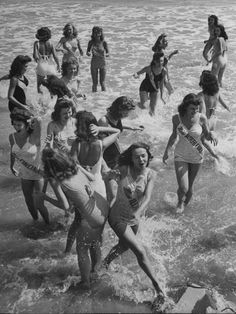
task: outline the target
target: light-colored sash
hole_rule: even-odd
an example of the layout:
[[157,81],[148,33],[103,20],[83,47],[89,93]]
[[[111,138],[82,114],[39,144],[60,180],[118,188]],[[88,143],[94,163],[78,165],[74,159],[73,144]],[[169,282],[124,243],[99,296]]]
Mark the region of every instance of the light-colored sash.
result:
[[186,129],[182,123],[180,123],[177,128],[178,132],[183,136],[184,136],[187,141],[195,148],[193,149],[196,149],[199,154],[202,155],[203,153],[203,148],[201,144],[192,136],[189,133],[187,129],[187,127]]

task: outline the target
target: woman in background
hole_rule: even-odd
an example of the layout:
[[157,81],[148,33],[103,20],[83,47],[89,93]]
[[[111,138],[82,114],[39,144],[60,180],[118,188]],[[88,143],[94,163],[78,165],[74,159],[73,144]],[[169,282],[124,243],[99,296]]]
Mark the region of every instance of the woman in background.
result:
[[72,58],[74,59],[71,59],[62,63],[62,79],[73,95],[73,99],[75,103],[77,106],[75,107],[79,107],[78,99],[76,98],[81,98],[86,99],[86,96],[79,91],[80,87],[80,80],[78,79],[79,65],[76,59]]
[[86,54],[89,56],[92,54],[91,65],[91,73],[93,85],[92,86],[92,92],[97,92],[98,78],[99,75],[100,86],[101,84],[101,90],[104,91],[106,90],[105,82],[106,74],[106,57],[109,57],[109,52],[107,43],[104,39],[103,31],[102,27],[94,26],[92,30],[91,40],[89,41]]
[[80,42],[78,38],[78,32],[74,25],[70,23],[68,23],[64,26],[63,31],[63,36],[60,40],[56,46],[56,51],[60,52],[60,50],[63,54],[62,63],[74,58],[78,61],[77,54],[78,51],[81,57],[82,55],[83,57],[83,51],[81,47]]
[[228,38],[227,33],[226,35],[225,29],[223,25],[220,24],[216,26],[214,30],[215,36],[216,37],[214,41],[213,46],[211,58],[208,62],[212,62],[212,67],[211,72],[218,78],[219,86],[222,87],[222,83],[223,75],[225,71],[227,63],[227,45],[226,41]]
[[208,55],[210,51],[213,46],[215,38],[215,28],[218,24],[218,17],[215,15],[210,15],[208,18],[208,25],[209,39],[205,41],[204,40],[205,47],[204,45],[203,55],[204,59],[207,61],[207,65],[209,63],[209,59]]
[[44,78],[48,75],[56,75],[56,70],[55,65],[53,61],[53,58],[57,66],[57,71],[60,72],[60,67],[58,58],[55,52],[54,46],[53,45],[50,41],[51,36],[51,32],[49,28],[47,27],[43,27],[39,29],[38,30],[35,36],[38,40],[34,42],[33,55],[34,60],[37,64],[36,70],[37,78],[37,87],[38,93],[42,93],[40,87]]
[[[163,65],[165,66],[167,73],[167,78],[164,82],[164,86],[165,86],[167,90],[169,95],[171,95],[173,92],[174,91],[172,86],[170,80],[168,69],[168,62],[174,55],[178,54],[179,50],[175,50],[168,55],[169,56],[165,55],[164,60],[164,64]],[[154,52],[155,53],[163,53],[165,54],[165,49],[167,48],[168,44],[167,35],[164,33],[158,37],[156,42],[152,48],[152,49]]]
[[145,73],[146,75],[145,79],[142,82],[139,89],[140,99],[140,103],[139,105],[141,109],[145,109],[145,104],[150,97],[149,110],[149,114],[154,117],[159,93],[160,90],[160,95],[163,102],[165,103],[163,99],[163,90],[164,82],[167,78],[167,72],[164,66],[164,52],[161,53],[154,53],[152,61],[150,65],[146,66],[132,76],[135,78],[139,78],[139,75]]
[[26,56],[22,55],[18,55],[13,61],[11,65],[10,71],[8,77],[10,79],[10,83],[8,91],[8,101],[9,99],[8,107],[10,112],[13,113],[18,113],[23,115],[25,114],[28,116],[30,112],[30,108],[28,104],[26,102],[26,95],[27,87],[29,83],[28,79],[26,78],[24,74],[25,74],[28,68],[29,63],[32,61],[30,57],[26,55]]

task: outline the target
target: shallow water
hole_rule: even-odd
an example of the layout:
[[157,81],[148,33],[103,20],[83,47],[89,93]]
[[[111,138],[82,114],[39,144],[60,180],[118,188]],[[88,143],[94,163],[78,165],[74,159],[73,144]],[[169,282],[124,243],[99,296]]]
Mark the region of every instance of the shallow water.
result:
[[[160,33],[164,32],[168,34],[169,45],[168,52],[178,48],[179,54],[169,62],[169,71],[175,92],[169,99],[166,94],[167,105],[159,103],[156,118],[150,118],[146,110],[137,110],[124,123],[131,125],[145,125],[145,130],[141,133],[124,131],[120,139],[124,148],[137,139],[150,143],[155,157],[151,165],[157,172],[156,185],[147,215],[141,224],[140,238],[148,248],[150,257],[162,287],[176,302],[175,294],[176,286],[180,286],[189,281],[211,287],[217,297],[218,307],[222,309],[228,305],[235,306],[236,273],[235,262],[236,234],[235,215],[236,193],[235,165],[236,149],[235,105],[236,41],[234,36],[236,29],[235,17],[236,7],[233,1],[214,2],[214,9],[210,1],[155,1],[133,1],[112,0],[90,1],[52,1],[48,4],[45,0],[38,2],[24,0],[20,2],[12,0],[1,2],[1,49],[0,53],[1,75],[7,73],[14,57],[19,54],[31,55],[37,28],[46,25],[52,29],[52,41],[56,44],[62,34],[62,28],[68,22],[73,22],[77,26],[82,47],[85,53],[93,25],[102,25],[110,50],[110,56],[108,60],[107,93],[91,94],[90,59],[84,55],[81,63],[80,76],[82,83],[81,91],[87,95],[87,100],[80,102],[81,108],[93,111],[97,118],[104,114],[106,109],[117,96],[128,95],[138,101],[138,90],[141,79],[132,79],[132,74],[150,63],[152,55],[151,47]],[[48,229],[41,223],[33,225],[25,207],[18,179],[11,176],[9,169],[9,161],[8,134],[13,131],[9,121],[6,98],[8,85],[7,81],[0,83],[1,130],[0,149],[1,186],[0,195],[2,199],[0,229],[1,286],[0,307],[1,312],[49,313],[66,312],[151,312],[149,305],[141,302],[153,300],[153,291],[150,282],[139,268],[134,257],[130,252],[113,262],[109,271],[93,284],[92,292],[82,293],[73,287],[80,277],[77,265],[75,248],[70,256],[62,258],[61,253],[65,246],[66,232],[61,212],[51,206],[52,226]],[[207,29],[207,18],[209,14],[216,14],[225,25],[229,38],[229,63],[225,74],[222,95],[231,108],[230,114],[222,108],[218,108],[217,134],[219,138],[218,151],[222,157],[220,165],[214,163],[207,153],[202,169],[196,181],[194,199],[182,216],[176,216],[173,211],[176,204],[176,185],[172,154],[167,167],[162,164],[161,159],[166,143],[171,131],[171,117],[184,95],[190,92],[197,92],[200,73],[206,67],[201,54],[204,40],[208,38]],[[40,104],[36,91],[35,65],[32,61],[27,76],[30,80],[29,93],[28,97],[46,125],[53,105],[46,92]],[[103,257],[118,239],[107,225],[104,235]]]

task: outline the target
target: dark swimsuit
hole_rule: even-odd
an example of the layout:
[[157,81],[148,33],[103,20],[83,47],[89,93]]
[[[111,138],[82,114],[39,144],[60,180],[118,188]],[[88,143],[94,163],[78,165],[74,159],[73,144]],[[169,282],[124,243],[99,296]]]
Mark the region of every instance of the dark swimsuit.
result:
[[140,91],[144,91],[150,93],[156,92],[160,87],[160,82],[161,82],[163,78],[163,74],[162,72],[157,75],[156,76],[153,72],[154,78],[154,83],[155,81],[156,90],[153,86],[150,80],[150,78],[148,74],[146,74],[146,76],[144,80],[142,82],[139,89]]
[[[15,88],[14,94],[13,95],[16,100],[25,105],[26,105],[26,97],[25,92],[23,88],[17,84]],[[10,101],[9,100],[8,107],[10,112],[12,112],[15,108],[19,108],[22,109],[17,105],[15,104]],[[17,79],[21,82],[26,85],[27,87],[29,83],[27,78],[24,75],[23,79]]]
[[[112,169],[116,166],[118,159],[120,155],[120,148],[118,143],[116,142],[115,142],[105,149],[104,154],[103,152],[103,157],[109,167]],[[115,128],[119,129],[122,133],[123,129],[123,128],[121,120],[118,120],[118,122],[116,125],[109,120],[107,116],[105,116],[110,127]]]

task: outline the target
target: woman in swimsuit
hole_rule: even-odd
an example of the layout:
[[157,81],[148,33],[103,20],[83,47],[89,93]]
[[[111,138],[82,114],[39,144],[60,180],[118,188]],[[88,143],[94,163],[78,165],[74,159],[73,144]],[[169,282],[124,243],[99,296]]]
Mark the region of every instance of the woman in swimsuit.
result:
[[[9,135],[9,139],[11,150],[10,168],[13,174],[21,178],[21,186],[24,196],[26,204],[31,215],[34,220],[38,220],[38,211],[47,225],[49,223],[49,216],[47,208],[44,206],[43,202],[39,201],[39,192],[42,191],[44,181],[39,169],[40,161],[41,128],[41,120],[34,118],[29,122],[30,116],[15,114],[11,114],[10,116],[12,124],[16,132]],[[14,168],[15,161],[18,161],[19,171]]]
[[34,42],[33,55],[34,60],[37,64],[36,70],[37,78],[37,87],[38,93],[42,93],[41,89],[40,88],[43,79],[48,75],[56,75],[56,72],[55,65],[52,59],[52,56],[57,66],[57,71],[60,72],[60,67],[58,58],[55,52],[54,46],[53,45],[50,41],[51,36],[51,32],[49,28],[47,27],[43,27],[39,29],[38,30],[35,36],[38,40]]
[[79,106],[78,99],[76,98],[81,98],[86,99],[86,96],[79,91],[80,87],[80,80],[78,79],[79,65],[76,59],[71,59],[68,61],[63,62],[62,67],[62,79],[73,95],[73,99],[74,101],[77,105],[78,108]]
[[118,173],[113,172],[112,177],[118,182],[118,188],[116,196],[111,203],[111,208],[108,219],[110,225],[120,240],[117,245],[113,247],[107,256],[104,261],[104,266],[108,269],[109,264],[116,258],[129,249],[134,253],[140,266],[142,269],[150,279],[158,295],[159,302],[164,303],[164,295],[156,279],[143,245],[138,239],[136,235],[138,230],[140,217],[145,213],[147,206],[151,198],[155,180],[155,172],[148,167],[152,156],[149,149],[149,146],[144,143],[134,143],[120,155],[119,160]]
[[[93,174],[95,178],[92,183],[93,189],[103,197],[105,198],[107,197],[105,184],[103,180],[102,174],[109,170],[106,164],[103,159],[103,153],[106,148],[110,145],[115,142],[120,132],[117,128],[106,127],[102,127],[97,125],[97,121],[95,117],[91,112],[83,111],[79,111],[76,115],[76,133],[75,131],[77,137],[72,146],[71,153],[72,157],[82,166]],[[80,223],[80,218],[75,212],[75,217],[74,221],[71,226],[68,233],[67,243],[65,251],[67,254],[71,250],[77,231],[78,227]],[[102,140],[98,139],[98,132],[107,132],[111,134]]]
[[228,38],[223,25],[220,24],[216,26],[214,30],[215,36],[216,37],[213,44],[213,47],[211,59],[210,58],[209,62],[212,62],[212,67],[211,72],[218,78],[219,86],[222,87],[222,83],[223,75],[225,71],[227,63],[227,46],[226,41]]
[[141,109],[145,109],[145,104],[148,99],[148,96],[150,96],[149,113],[153,117],[155,114],[155,110],[158,98],[159,90],[160,90],[161,99],[165,103],[163,99],[163,88],[164,82],[167,78],[167,72],[164,66],[164,53],[155,53],[152,61],[150,65],[145,67],[133,75],[134,78],[139,78],[140,74],[146,73],[146,77],[142,82],[139,89],[140,97],[140,103],[139,105]]
[[11,68],[9,73],[8,78],[10,78],[10,83],[8,91],[8,98],[9,102],[8,107],[10,112],[13,113],[17,113],[29,115],[29,106],[26,102],[26,92],[28,84],[29,83],[27,78],[26,78],[24,74],[26,73],[28,66],[29,62],[31,62],[31,58],[28,56],[18,55],[14,60],[11,65]]
[[203,55],[204,59],[207,61],[207,65],[209,63],[209,59],[208,55],[210,51],[213,46],[215,38],[215,28],[218,24],[218,17],[215,15],[210,15],[208,18],[208,25],[209,39],[205,41],[204,40],[205,47],[204,45]]
[[[165,66],[167,73],[167,78],[164,82],[164,86],[165,86],[167,90],[169,95],[171,95],[174,91],[170,81],[168,69],[168,62],[174,55],[178,54],[179,50],[175,50],[168,55],[169,56],[165,55],[164,59],[164,63],[163,65]],[[154,51],[154,53],[164,53],[164,52],[168,45],[167,35],[164,33],[157,38],[157,39],[153,47],[152,46],[152,51]]]
[[78,62],[79,61],[77,57],[77,51],[79,51],[80,56],[83,56],[83,51],[81,47],[79,39],[77,38],[78,34],[78,32],[74,25],[70,23],[69,23],[64,26],[63,31],[63,35],[64,35],[60,40],[56,46],[56,51],[61,51],[63,54],[62,63],[71,59],[71,58],[75,58]]
[[[210,72],[212,71],[204,70],[201,75],[199,85],[202,89],[202,91],[198,93],[197,97],[198,96],[201,102],[200,108],[200,112],[202,112],[207,118],[210,131],[214,131],[216,126],[216,111],[218,103],[220,103],[224,108],[230,112],[229,108],[224,101],[221,95],[220,94],[218,81],[215,75]],[[218,156],[209,144],[209,142],[205,140],[204,136],[203,135],[202,140],[203,144],[213,157],[218,159]]]
[[169,156],[169,151],[174,144],[178,135],[178,141],[175,147],[174,158],[176,175],[178,184],[178,188],[177,192],[178,196],[178,204],[176,210],[177,213],[182,213],[184,210],[184,206],[188,204],[191,199],[193,192],[193,184],[200,169],[203,159],[203,148],[201,140],[202,134],[203,133],[206,139],[212,141],[216,146],[217,142],[213,132],[209,130],[206,116],[199,112],[200,106],[200,101],[196,94],[191,93],[185,96],[182,102],[178,107],[179,114],[176,114],[172,117],[173,129],[172,133],[168,141],[163,157],[163,161],[165,164]]
[[[139,127],[124,126],[122,123],[123,118],[127,118],[130,112],[135,109],[135,105],[134,101],[130,98],[125,96],[120,96],[115,100],[107,110],[107,114],[98,120],[98,125],[100,126],[116,128],[120,130],[121,133],[124,130],[141,131],[145,128],[141,126]],[[118,139],[115,142],[105,149],[103,157],[107,164],[109,168],[113,169],[116,165],[121,151]],[[103,137],[110,135],[105,133],[101,135],[102,139]]]
[[47,140],[48,146],[70,152],[72,144],[76,137],[75,134],[76,126],[76,122],[74,117],[75,113],[75,109],[72,102],[68,99],[59,99],[54,106],[54,110],[51,115],[51,120],[47,127]]
[[66,215],[70,207],[70,203],[73,203],[76,211],[80,217],[80,222],[77,228],[76,246],[81,279],[79,286],[84,289],[90,289],[90,277],[93,272],[95,272],[100,262],[101,252],[101,238],[108,214],[109,207],[107,201],[99,194],[95,192],[91,183],[94,178],[93,175],[84,169],[70,156],[64,152],[49,148],[43,150],[42,159],[44,166],[45,175],[49,178],[51,185],[57,198],[53,199],[48,195],[41,193],[43,199],[64,210]]
[[104,91],[106,90],[105,82],[106,74],[106,57],[109,57],[109,52],[107,43],[104,39],[103,30],[101,27],[94,26],[92,30],[91,40],[89,42],[87,48],[87,53],[86,51],[87,56],[90,56],[92,52],[91,66],[92,86],[92,92],[97,92],[98,78],[99,75],[100,86],[101,84],[101,90]]

